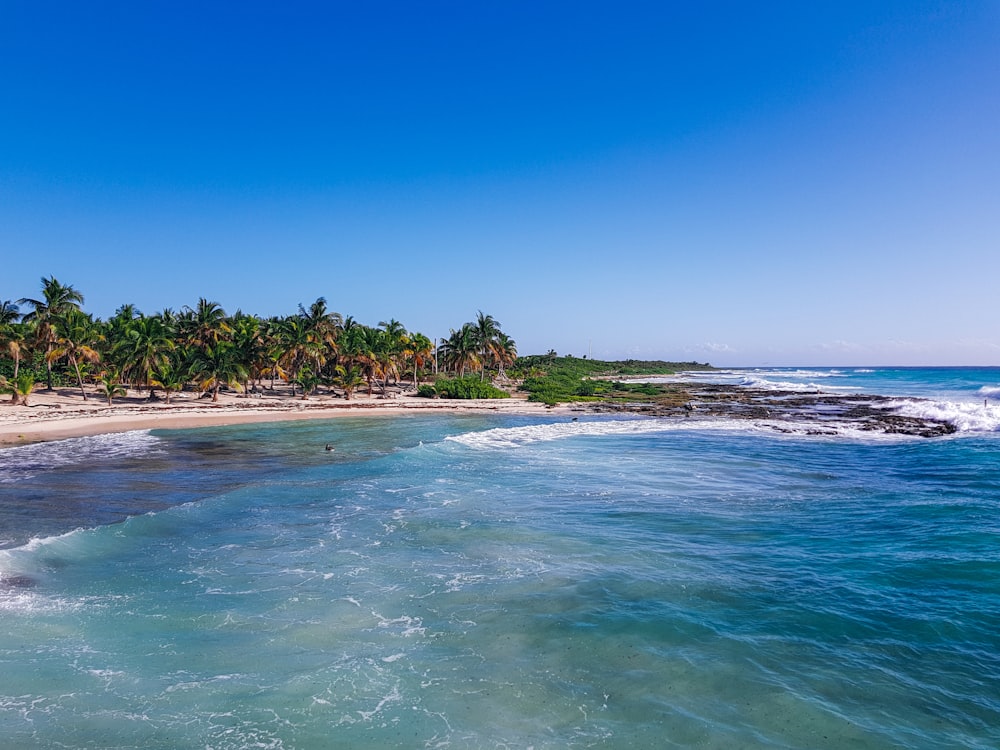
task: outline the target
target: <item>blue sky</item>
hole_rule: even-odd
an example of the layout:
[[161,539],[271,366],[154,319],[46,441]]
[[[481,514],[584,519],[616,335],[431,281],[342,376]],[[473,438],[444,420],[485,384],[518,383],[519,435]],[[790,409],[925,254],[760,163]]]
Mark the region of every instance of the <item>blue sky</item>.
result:
[[42,276],[53,275],[85,293],[87,310],[105,318],[126,301],[147,312],[193,305],[201,296],[260,315],[287,314],[323,295],[336,310],[371,325],[394,316],[411,329],[439,338],[483,310],[495,316],[523,352],[708,361],[719,365],[1000,364],[997,287],[1000,282],[1000,20],[999,2],[380,2],[358,3],[0,2],[0,300],[36,295]]

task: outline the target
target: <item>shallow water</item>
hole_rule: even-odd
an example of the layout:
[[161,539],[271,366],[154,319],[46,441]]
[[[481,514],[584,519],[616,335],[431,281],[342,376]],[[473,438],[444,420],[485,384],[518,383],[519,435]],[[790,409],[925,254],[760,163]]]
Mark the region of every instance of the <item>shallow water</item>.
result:
[[110,451],[108,438],[69,443],[50,467],[51,445],[1,452],[0,573],[9,584],[0,588],[0,733],[12,747],[525,748],[590,747],[995,748],[1000,735],[1000,432],[967,431],[946,439],[856,439],[774,435],[747,425],[700,428],[645,420],[438,415],[355,419],[127,434]]

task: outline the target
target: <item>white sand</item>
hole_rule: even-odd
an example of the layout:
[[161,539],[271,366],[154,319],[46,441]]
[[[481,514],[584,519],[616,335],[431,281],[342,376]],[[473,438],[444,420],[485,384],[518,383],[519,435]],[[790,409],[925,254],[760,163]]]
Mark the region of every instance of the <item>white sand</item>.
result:
[[29,406],[11,406],[4,397],[0,404],[0,447],[88,435],[152,428],[162,429],[245,423],[334,418],[338,416],[385,415],[408,413],[416,410],[457,412],[488,411],[515,413],[546,413],[568,411],[567,407],[550,408],[519,398],[484,400],[451,400],[419,398],[404,389],[390,389],[388,396],[357,394],[349,401],[332,395],[314,395],[305,400],[291,395],[287,386],[280,386],[260,397],[248,397],[232,394],[220,394],[218,404],[190,393],[174,394],[169,405],[162,401],[149,402],[145,393],[130,392],[128,396],[116,398],[110,407],[106,399],[88,391],[88,398],[85,402],[78,388],[60,388],[48,393],[40,388],[30,395]]

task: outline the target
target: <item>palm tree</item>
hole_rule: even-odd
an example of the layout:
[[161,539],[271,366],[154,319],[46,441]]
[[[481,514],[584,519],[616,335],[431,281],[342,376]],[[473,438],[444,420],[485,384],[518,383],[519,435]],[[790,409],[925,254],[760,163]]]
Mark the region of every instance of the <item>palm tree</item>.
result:
[[12,404],[16,405],[20,402],[23,406],[28,406],[28,400],[35,384],[35,377],[33,373],[25,371],[19,374],[19,376],[15,379],[13,387]]
[[430,339],[426,336],[420,333],[409,335],[404,351],[405,356],[409,357],[411,363],[413,368],[413,386],[417,387],[418,368],[423,368],[429,360],[433,353],[434,347]]
[[494,359],[498,366],[498,378],[505,378],[504,368],[513,364],[517,358],[517,353],[516,342],[507,335],[501,331],[497,334],[492,347],[492,352]]
[[181,391],[188,380],[186,369],[175,365],[172,361],[167,361],[152,372],[149,381],[151,385],[162,389],[165,394],[165,402],[169,405],[172,393]]
[[9,300],[4,300],[0,302],[0,328],[5,327],[17,322],[21,316],[18,305]]
[[208,345],[203,349],[194,349],[194,357],[192,365],[192,373],[198,381],[202,392],[212,391],[212,401],[217,403],[219,391],[223,384],[241,390],[241,383],[245,382],[247,373],[240,361],[235,346],[230,342],[221,340],[218,344]]
[[231,331],[224,309],[216,302],[209,301],[204,298],[200,298],[196,308],[184,307],[185,311],[180,320],[183,333],[190,344],[203,349],[210,345],[214,346]]
[[79,310],[84,301],[83,295],[70,285],[62,285],[53,277],[46,278],[42,277],[42,299],[23,298],[18,300],[18,304],[31,304],[34,310],[24,316],[24,320],[35,324],[36,340],[45,346],[45,356],[47,371],[47,390],[52,391],[52,360],[50,356],[56,340],[55,324],[59,318],[71,310]]
[[257,317],[245,315],[238,311],[232,318],[232,340],[237,352],[238,359],[247,373],[247,381],[243,383],[244,392],[249,390],[250,381],[257,382],[261,378],[263,373],[268,366],[267,354],[262,327],[262,321]]
[[88,400],[80,368],[80,362],[100,362],[100,354],[93,346],[96,342],[97,334],[94,323],[90,316],[76,309],[70,309],[57,320],[56,337],[45,358],[48,363],[64,358],[74,368],[83,399]]
[[481,311],[477,311],[477,319],[473,325],[474,335],[480,359],[482,370],[481,379],[485,379],[486,368],[492,359],[492,348],[495,340],[500,331],[500,324],[490,315],[486,315]]
[[149,399],[153,398],[154,387],[151,381],[151,373],[168,362],[172,351],[176,348],[172,330],[166,326],[162,319],[156,316],[148,317],[143,316],[129,320],[113,348],[118,360],[123,366],[127,379],[137,388],[149,388]]
[[339,313],[328,311],[325,297],[320,297],[306,309],[300,303],[299,308],[299,315],[306,324],[306,329],[316,338],[327,342],[333,347],[337,334],[343,325],[343,318]]
[[306,320],[298,316],[293,316],[282,321],[279,327],[279,344],[282,353],[279,362],[285,373],[284,377],[294,386],[298,382],[300,370],[310,362],[317,364],[317,372],[323,361],[323,344],[314,337],[309,329]]
[[24,329],[17,323],[21,316],[18,305],[8,300],[0,301],[0,346],[8,351],[14,362],[13,378],[16,380],[19,370],[20,359],[24,349]]
[[359,325],[358,332],[357,350],[354,359],[357,363],[367,383],[367,392],[370,399],[373,393],[373,384],[382,379],[380,386],[384,396],[385,392],[385,381],[387,377],[387,366],[389,366],[388,345],[385,339],[384,331]]
[[127,394],[127,388],[122,384],[120,372],[114,369],[108,369],[100,376],[100,390],[107,399],[109,407],[113,405],[113,398],[116,396],[122,396]]
[[445,367],[458,372],[459,377],[463,377],[467,368],[474,367],[480,363],[478,351],[479,347],[474,325],[466,322],[459,331],[451,330],[451,335],[440,344],[440,355]]
[[333,385],[342,389],[346,400],[351,400],[353,392],[365,382],[362,372],[353,364],[347,365],[336,365],[334,369],[335,374],[331,380]]
[[15,324],[11,324],[2,333],[2,344],[14,361],[13,379],[16,380],[18,376],[20,363],[22,357],[26,352],[26,339],[23,326]]

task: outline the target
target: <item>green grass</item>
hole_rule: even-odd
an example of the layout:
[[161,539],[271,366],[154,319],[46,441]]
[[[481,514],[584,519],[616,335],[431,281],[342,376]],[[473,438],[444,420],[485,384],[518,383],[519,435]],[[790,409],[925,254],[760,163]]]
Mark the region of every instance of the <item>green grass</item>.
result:
[[710,365],[693,362],[676,362],[631,360],[614,362],[571,357],[560,357],[551,354],[521,357],[514,364],[510,374],[524,378],[520,389],[529,393],[528,400],[553,405],[558,403],[603,400],[637,400],[670,398],[670,386],[637,383],[632,384],[613,381],[614,376],[669,375],[680,371],[713,369]]

